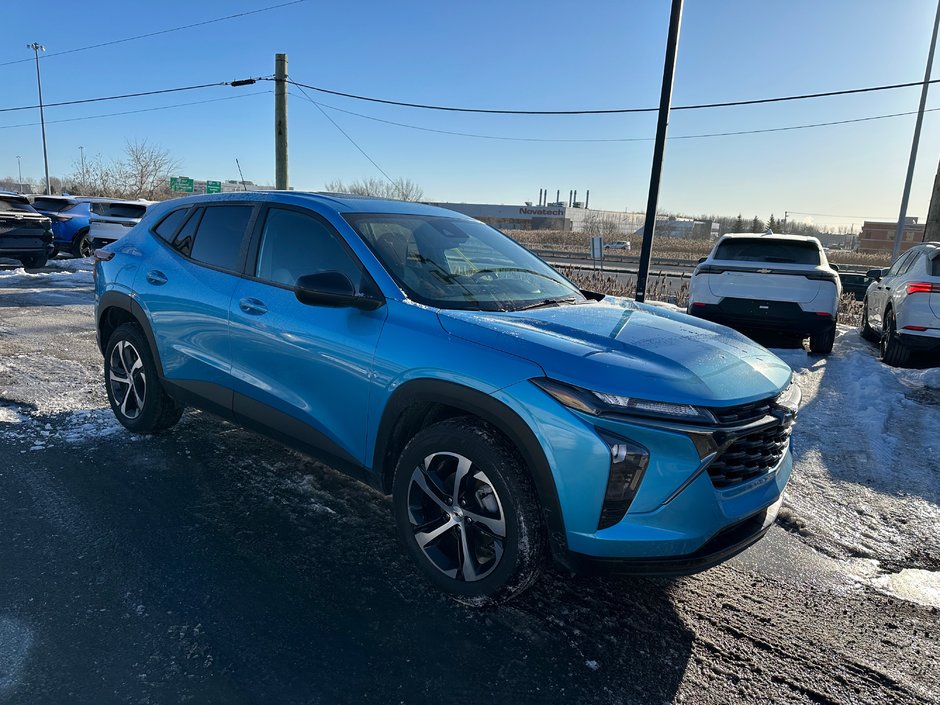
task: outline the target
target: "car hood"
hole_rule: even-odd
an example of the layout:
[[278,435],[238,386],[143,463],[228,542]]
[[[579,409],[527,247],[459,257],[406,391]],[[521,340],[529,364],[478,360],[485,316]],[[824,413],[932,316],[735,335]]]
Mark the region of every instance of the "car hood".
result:
[[750,402],[776,394],[788,385],[792,370],[771,352],[731,329],[694,318],[670,308],[641,304],[617,297],[607,297],[602,301],[516,312],[491,312],[443,310],[438,313],[442,325],[449,334],[524,357],[541,366],[547,377],[596,391],[665,402],[723,406]]

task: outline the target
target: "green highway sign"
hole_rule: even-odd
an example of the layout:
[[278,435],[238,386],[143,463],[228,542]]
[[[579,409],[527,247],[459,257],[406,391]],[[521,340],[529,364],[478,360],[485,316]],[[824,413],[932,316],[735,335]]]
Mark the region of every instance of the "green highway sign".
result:
[[170,187],[171,191],[187,193],[192,193],[194,190],[194,184],[193,179],[186,177],[170,177]]
[[221,193],[222,191],[222,185],[220,181],[206,181],[206,194]]

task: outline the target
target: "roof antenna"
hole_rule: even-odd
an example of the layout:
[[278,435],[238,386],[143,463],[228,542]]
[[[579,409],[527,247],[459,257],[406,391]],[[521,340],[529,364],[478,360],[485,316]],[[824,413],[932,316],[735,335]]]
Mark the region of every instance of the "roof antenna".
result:
[[247,191],[247,187],[244,178],[240,165],[238,158],[235,158],[236,163],[240,176],[241,183],[244,191]]

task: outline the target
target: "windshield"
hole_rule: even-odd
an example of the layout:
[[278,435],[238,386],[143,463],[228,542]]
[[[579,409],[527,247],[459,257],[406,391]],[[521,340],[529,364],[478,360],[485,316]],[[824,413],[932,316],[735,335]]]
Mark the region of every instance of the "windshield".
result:
[[437,216],[385,214],[346,214],[346,219],[370,247],[391,275],[412,300],[441,308],[488,310],[514,310],[558,303],[579,303],[586,300],[578,288],[546,264],[509,238],[490,227],[476,221]]
[[813,242],[793,241],[759,238],[736,238],[726,240],[720,244],[714,256],[715,260],[722,260],[777,263],[789,263],[811,265],[820,265],[819,249]]

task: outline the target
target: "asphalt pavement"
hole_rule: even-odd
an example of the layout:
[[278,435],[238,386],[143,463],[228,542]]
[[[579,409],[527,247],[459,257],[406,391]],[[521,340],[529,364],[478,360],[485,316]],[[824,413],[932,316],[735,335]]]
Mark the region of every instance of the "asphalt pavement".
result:
[[889,596],[847,578],[839,563],[808,546],[792,524],[781,525],[739,559],[706,573],[682,579],[585,578],[551,570],[534,588],[506,606],[482,610],[457,605],[426,586],[396,542],[387,498],[270,440],[191,410],[174,430],[159,436],[132,437],[112,419],[101,383],[101,357],[94,343],[91,283],[87,273],[4,280],[10,266],[0,271],[0,703],[706,703],[937,703],[940,699],[940,616],[936,607]]

